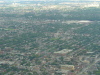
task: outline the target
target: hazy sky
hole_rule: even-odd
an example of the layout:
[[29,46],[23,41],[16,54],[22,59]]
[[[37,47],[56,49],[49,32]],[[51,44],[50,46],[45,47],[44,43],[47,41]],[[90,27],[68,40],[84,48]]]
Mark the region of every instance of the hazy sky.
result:
[[[1,1],[13,2],[13,1],[17,2],[18,1],[59,1],[57,0],[0,0]],[[58,0],[61,1],[100,1],[100,0]]]

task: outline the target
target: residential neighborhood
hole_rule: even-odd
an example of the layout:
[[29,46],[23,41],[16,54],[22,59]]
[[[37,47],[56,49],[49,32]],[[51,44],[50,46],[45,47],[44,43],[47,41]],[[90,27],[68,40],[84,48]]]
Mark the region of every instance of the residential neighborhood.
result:
[[0,75],[100,75],[100,14],[100,2],[49,2],[43,2],[45,1],[35,2],[19,2],[3,3],[1,0],[0,5]]

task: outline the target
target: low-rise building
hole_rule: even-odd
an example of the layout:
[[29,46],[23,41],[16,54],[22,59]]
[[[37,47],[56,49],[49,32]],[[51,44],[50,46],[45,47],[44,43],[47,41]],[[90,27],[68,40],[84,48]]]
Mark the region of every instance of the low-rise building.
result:
[[75,69],[74,65],[61,65],[61,70],[75,70]]
[[70,52],[73,51],[68,49],[63,49],[63,50],[55,52],[54,51],[54,55],[65,55]]

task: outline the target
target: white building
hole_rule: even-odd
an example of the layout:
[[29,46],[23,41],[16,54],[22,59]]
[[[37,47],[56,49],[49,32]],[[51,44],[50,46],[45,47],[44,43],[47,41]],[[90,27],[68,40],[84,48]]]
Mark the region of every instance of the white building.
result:
[[55,52],[53,53],[56,55],[65,55],[70,52],[73,51],[68,49],[63,49],[63,50]]
[[90,3],[92,4],[88,4],[83,7],[99,7],[99,3]]

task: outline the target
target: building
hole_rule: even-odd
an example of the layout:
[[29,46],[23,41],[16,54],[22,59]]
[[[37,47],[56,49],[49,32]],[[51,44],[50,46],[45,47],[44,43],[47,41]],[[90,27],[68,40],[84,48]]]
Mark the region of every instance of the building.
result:
[[99,3],[90,3],[92,4],[88,4],[83,7],[99,7]]
[[54,55],[65,55],[73,50],[63,49],[63,50],[55,52],[54,51]]
[[65,70],[75,70],[74,65],[61,65],[61,69],[62,71]]

